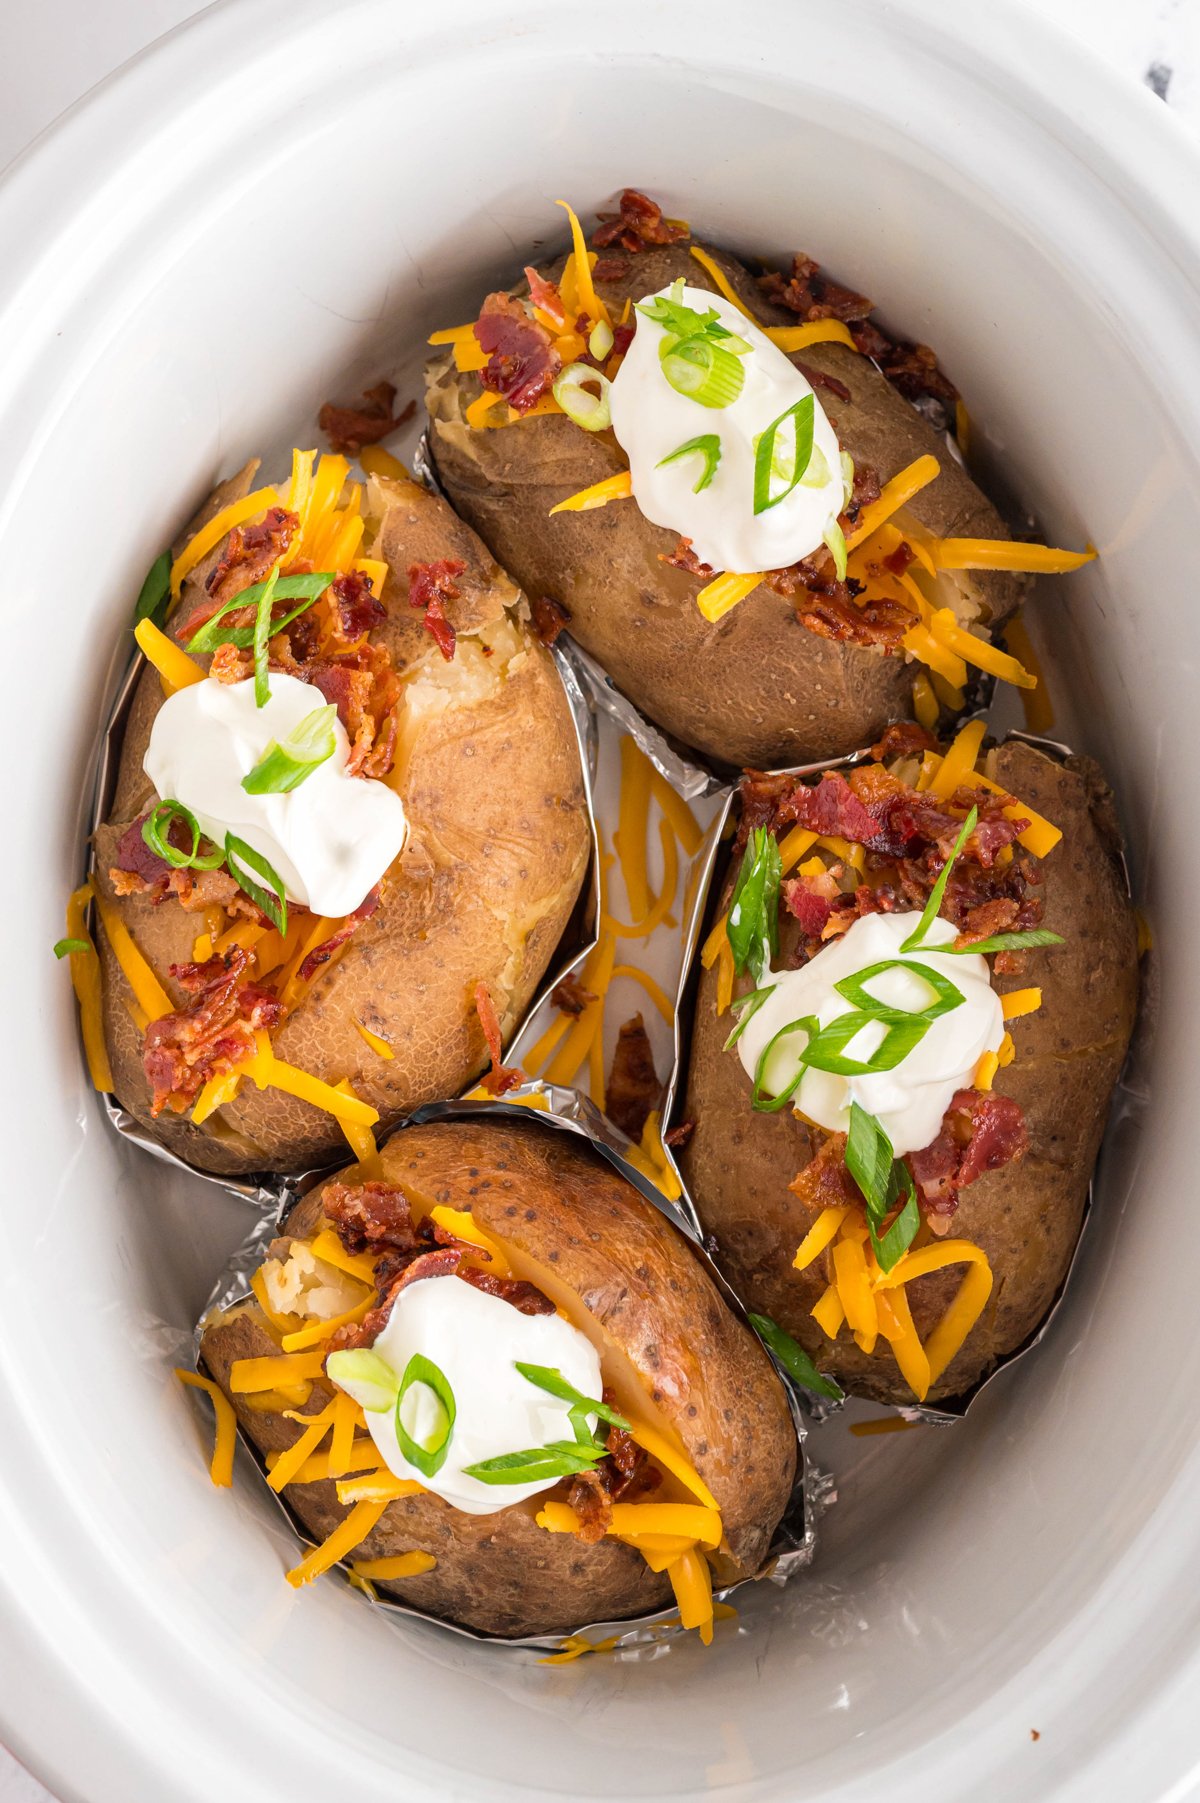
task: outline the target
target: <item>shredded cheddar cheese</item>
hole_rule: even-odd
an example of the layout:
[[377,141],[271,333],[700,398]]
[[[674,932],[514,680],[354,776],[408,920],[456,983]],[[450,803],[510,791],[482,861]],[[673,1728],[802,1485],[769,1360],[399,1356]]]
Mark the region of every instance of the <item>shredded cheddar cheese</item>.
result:
[[837,319],[822,319],[799,325],[764,328],[765,334],[778,348],[786,354],[798,352],[815,344],[828,343],[837,343],[857,351],[853,337],[848,327]]
[[387,1040],[369,1029],[360,1021],[355,1019],[354,1024],[358,1032],[368,1046],[381,1058],[388,1061],[393,1060],[396,1052]]
[[1001,996],[1002,1014],[1006,1021],[1036,1012],[1042,1006],[1042,991],[1039,987],[1034,986],[1007,992]]
[[139,621],[134,631],[135,640],[149,662],[158,670],[165,694],[169,696],[180,689],[204,680],[206,671],[148,618]]
[[342,1560],[374,1530],[387,1504],[381,1501],[360,1501],[322,1543],[313,1549],[286,1575],[288,1583],[297,1588],[309,1582]]
[[690,245],[690,255],[697,260],[712,279],[721,295],[752,323],[758,325],[759,323],[747,305],[740,299],[726,275],[712,257],[698,246]]
[[71,976],[80,1012],[81,1031],[89,1074],[94,1087],[103,1093],[113,1090],[113,1077],[104,1034],[99,956],[86,925],[86,906],[93,896],[93,886],[87,881],[69,897],[66,913],[66,937],[86,944],[88,950],[69,954]]
[[96,890],[94,894],[94,901],[110,947],[133,991],[139,1005],[150,1020],[157,1020],[173,1011],[173,1004],[150,966],[135,944],[118,911]]
[[173,1372],[182,1384],[202,1390],[212,1400],[215,1417],[214,1447],[210,1465],[211,1481],[220,1488],[232,1485],[232,1469],[237,1427],[235,1412],[228,1399],[215,1382],[192,1370],[176,1367]]
[[616,500],[632,498],[632,486],[630,470],[626,469],[564,499],[549,510],[551,515],[566,512],[578,512],[596,509]]
[[435,1568],[438,1560],[426,1551],[414,1550],[405,1553],[370,1560],[354,1561],[352,1568],[355,1574],[362,1578],[382,1581],[421,1575]]
[[879,498],[863,509],[858,525],[846,539],[847,551],[853,550],[918,493],[934,481],[940,473],[940,466],[936,458],[925,453],[884,484]]
[[934,540],[933,559],[937,568],[948,571],[997,570],[1030,573],[1068,573],[1095,559],[1098,554],[1091,545],[1084,552],[1073,552],[1038,544],[1029,544],[1018,541],[963,538]]
[[175,598],[179,598],[183,580],[210,551],[235,527],[245,523],[279,502],[275,488],[268,486],[252,492],[222,509],[195,534],[172,565],[170,576],[170,591]]

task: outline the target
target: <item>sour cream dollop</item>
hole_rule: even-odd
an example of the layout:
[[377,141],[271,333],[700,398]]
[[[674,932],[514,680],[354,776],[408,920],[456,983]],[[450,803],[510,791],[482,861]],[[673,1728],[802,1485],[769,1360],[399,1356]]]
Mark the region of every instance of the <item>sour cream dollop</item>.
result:
[[[633,496],[642,513],[653,523],[690,538],[696,555],[716,570],[746,572],[784,567],[816,551],[846,502],[838,439],[819,401],[814,398],[813,457],[808,470],[823,477],[814,487],[798,483],[784,499],[757,515],[753,512],[756,438],[790,407],[814,390],[781,350],[728,301],[705,290],[684,286],[681,302],[700,313],[715,309],[722,325],[751,344],[751,350],[738,359],[745,373],[741,391],[729,407],[710,408],[674,390],[664,375],[659,352],[667,332],[663,325],[639,313],[635,335],[611,387],[612,430],[629,458]],[[715,433],[720,437],[721,457],[711,484],[694,494],[704,463],[696,453],[660,468],[660,461],[695,436]],[[794,441],[790,421],[779,432],[775,451],[787,466]],[[775,476],[770,492],[777,493],[782,484]],[[670,288],[660,291],[664,297],[677,298]]]
[[[514,1368],[518,1362],[555,1368],[577,1392],[600,1401],[603,1389],[599,1356],[587,1337],[559,1315],[526,1316],[508,1302],[453,1276],[417,1280],[401,1291],[373,1350],[401,1379],[413,1354],[422,1354],[438,1366],[453,1392],[456,1414],[445,1460],[433,1476],[423,1474],[405,1459],[396,1433],[394,1408],[364,1411],[370,1434],[390,1470],[401,1479],[413,1479],[454,1507],[470,1514],[490,1514],[552,1487],[558,1478],[523,1484],[491,1485],[465,1474],[465,1467],[502,1455],[576,1438],[568,1417],[569,1404],[534,1385]],[[402,1404],[404,1430],[422,1445],[433,1435],[442,1416],[430,1390],[414,1383]]]
[[408,825],[401,799],[382,782],[348,774],[349,740],[340,722],[335,722],[335,752],[288,794],[247,794],[241,780],[261,761],[271,742],[281,743],[311,712],[328,704],[319,689],[287,674],[270,674],[270,698],[263,708],[256,707],[253,679],[229,684],[210,678],[181,689],[165,701],[154,722],[142,767],[161,798],[178,800],[195,815],[203,833],[221,846],[231,831],[265,858],[283,881],[288,898],[332,919],[356,909],[404,846]]
[[[763,983],[773,985],[773,993],[753,1015],[737,1043],[743,1066],[752,1078],[771,1037],[799,1017],[814,1016],[823,1027],[856,1006],[837,992],[834,985],[884,960],[925,965],[955,985],[964,1002],[935,1019],[914,1049],[893,1070],[849,1077],[808,1069],[792,1098],[792,1107],[829,1132],[847,1132],[852,1101],[879,1120],[897,1156],[926,1147],[935,1139],[955,1091],[971,1083],[981,1056],[999,1050],[1005,1032],[1000,999],[992,987],[986,958],[977,954],[948,955],[929,948],[954,942],[956,931],[948,921],[935,919],[921,947],[907,954],[899,949],[919,924],[919,912],[866,915],[798,970],[764,974]],[[935,999],[929,984],[910,968],[890,969],[869,980],[867,993],[892,1006],[920,1013]],[[768,1093],[780,1094],[796,1075],[805,1039],[795,1034],[784,1039],[768,1059],[762,1076]],[[849,1057],[865,1061],[882,1040],[885,1030],[876,1023],[863,1028],[845,1048]]]

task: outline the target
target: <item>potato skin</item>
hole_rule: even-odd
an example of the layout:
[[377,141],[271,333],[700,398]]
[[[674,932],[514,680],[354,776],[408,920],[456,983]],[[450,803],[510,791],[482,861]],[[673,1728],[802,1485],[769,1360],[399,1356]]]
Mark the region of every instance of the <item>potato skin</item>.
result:
[[[950,1232],[983,1246],[996,1278],[989,1307],[926,1400],[963,1395],[1038,1328],[1070,1264],[1111,1097],[1129,1043],[1137,1002],[1136,920],[1126,890],[1111,794],[1093,760],[1073,756],[1062,763],[1015,739],[999,747],[993,771],[997,782],[1062,828],[1064,837],[1044,863],[1044,926],[1065,936],[1065,945],[1030,951],[1022,975],[995,979],[999,991],[1040,985],[1045,999],[1039,1012],[1013,1021],[1016,1061],[998,1073],[993,1088],[1021,1103],[1029,1133],[1029,1149],[1022,1161],[986,1175],[962,1191]],[[789,1108],[778,1115],[756,1114],[749,1107],[750,1085],[736,1053],[721,1050],[729,1025],[715,1014],[715,980],[703,973],[694,1022],[685,1114],[697,1124],[680,1162],[704,1225],[719,1241],[718,1262],[749,1308],[769,1314],[851,1393],[891,1404],[914,1400],[884,1344],[866,1356],[844,1328],[835,1343],[828,1340],[809,1314],[828,1282],[827,1254],[800,1274],[791,1260],[813,1217],[787,1188],[824,1136],[812,1134]],[[915,1324],[924,1339],[955,1295],[963,1270],[953,1267],[906,1286]]]
[[[730,1311],[682,1237],[622,1177],[564,1133],[482,1116],[477,1120],[432,1122],[399,1131],[382,1151],[384,1179],[411,1183],[435,1200],[470,1212],[484,1230],[549,1267],[624,1350],[720,1504],[731,1555],[730,1578],[757,1570],[790,1495],[796,1467],[796,1442],[783,1389],[757,1339]],[[356,1557],[375,1558],[415,1549],[432,1552],[439,1564],[426,1574],[377,1586],[422,1610],[489,1634],[511,1637],[567,1631],[591,1621],[637,1615],[670,1602],[669,1579],[653,1574],[636,1551],[610,1539],[588,1547],[571,1536],[546,1534],[533,1519],[544,1497],[485,1516],[466,1515],[428,1493],[392,1502]],[[232,1360],[278,1350],[252,1301],[215,1320],[202,1335],[202,1360],[226,1392]],[[324,1538],[344,1515],[332,1482],[287,1486],[283,1495],[315,1537]],[[263,1452],[290,1445],[300,1430],[288,1420],[245,1408],[245,1398],[230,1396],[243,1428]],[[319,1189],[294,1212],[288,1228],[303,1236],[321,1219]],[[305,1412],[331,1390],[319,1383]]]
[[[704,620],[695,603],[699,580],[659,560],[676,548],[676,535],[650,524],[628,500],[589,512],[548,515],[556,502],[628,466],[611,432],[589,435],[563,417],[543,416],[506,428],[471,430],[462,423],[462,411],[481,390],[477,375],[458,375],[448,355],[428,367],[430,439],[439,477],[453,503],[530,595],[548,594],[568,609],[571,632],[637,706],[680,740],[725,763],[766,767],[840,755],[873,743],[888,723],[911,715],[913,666],[880,650],[834,643],[799,625],[792,604],[762,585],[715,625]],[[1008,537],[1006,526],[925,419],[891,387],[872,362],[841,345],[817,345],[800,353],[803,363],[846,384],[852,399],[821,394],[847,450],[886,480],[926,451],[938,456],[943,473],[910,504],[913,515],[937,535]],[[631,256],[625,277],[596,287],[616,317],[628,296],[638,300],[682,275],[690,285],[715,290],[715,283],[685,246],[667,246]],[[761,325],[796,324],[795,317],[767,302],[745,269],[725,253],[709,250]],[[1013,611],[1023,589],[1021,578],[994,574],[976,580],[982,618],[998,625]]]
[[[410,842],[386,881],[383,901],[273,1036],[276,1055],[331,1083],[344,1079],[388,1121],[423,1102],[459,1093],[488,1062],[472,999],[476,982],[487,982],[506,1034],[526,1008],[560,938],[586,873],[591,842],[574,725],[552,660],[529,630],[519,593],[473,534],[439,499],[414,483],[376,479],[383,514],[374,553],[390,564],[383,597],[389,614],[374,636],[389,646],[396,669],[410,677],[393,777],[410,818]],[[335,1119],[309,1104],[250,1085],[200,1127],[167,1112],[151,1120],[141,1037],[125,1005],[129,987],[100,928],[107,1036],[118,1098],[168,1148],[209,1171],[302,1170],[336,1156],[346,1145]],[[175,1001],[184,993],[167,974],[170,964],[188,961],[204,919],[170,899],[156,906],[145,896],[117,899],[108,876],[120,835],[155,799],[141,762],[162,697],[158,674],[147,667],[136,688],[123,742],[111,820],[96,834],[96,879]],[[447,665],[408,603],[407,566],[444,557],[458,557],[467,567],[447,613],[461,636],[454,660]],[[393,1042],[395,1059],[384,1061],[358,1033],[355,1020]],[[514,652],[487,660],[477,646],[495,635]],[[223,505],[254,473],[250,467],[221,491]]]

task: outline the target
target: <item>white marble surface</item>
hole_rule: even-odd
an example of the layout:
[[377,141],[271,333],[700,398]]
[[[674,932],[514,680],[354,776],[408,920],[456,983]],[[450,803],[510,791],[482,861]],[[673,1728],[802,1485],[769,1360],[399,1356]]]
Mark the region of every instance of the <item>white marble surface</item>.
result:
[[[23,6],[12,0],[0,5],[0,171],[86,90],[159,36],[203,9],[189,0],[42,0]],[[1015,11],[1023,4],[1058,24],[1133,80],[1148,83],[1189,126],[1200,132],[1200,0],[1009,0]],[[0,1747],[0,1803],[53,1803],[50,1793]],[[963,0],[943,0],[951,8]]]

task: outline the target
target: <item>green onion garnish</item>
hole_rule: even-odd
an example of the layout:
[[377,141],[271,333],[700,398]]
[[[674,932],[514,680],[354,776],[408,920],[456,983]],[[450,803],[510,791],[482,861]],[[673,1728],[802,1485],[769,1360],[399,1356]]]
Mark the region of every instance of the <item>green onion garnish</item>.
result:
[[[185,647],[189,652],[200,653],[210,652],[219,645],[229,643],[241,649],[249,649],[254,643],[254,626],[221,629],[220,621],[231,612],[258,605],[267,586],[267,581],[246,588],[227,602],[194,634]],[[279,577],[274,589],[273,601],[302,598],[302,604],[280,619],[271,622],[271,636],[275,635],[310,608],[336,578],[336,572],[326,571]]]
[[577,1409],[624,1431],[630,1431],[630,1422],[604,1403],[584,1395],[570,1385],[557,1368],[539,1366],[517,1361],[514,1368],[532,1384],[557,1398],[568,1402]]
[[973,805],[963,823],[949,858],[945,864],[932,890],[917,927],[901,945],[901,952],[908,952],[919,948],[939,911],[950,872],[977,823],[979,811]]
[[715,409],[726,408],[737,399],[744,385],[745,371],[736,354],[704,337],[691,337],[680,340],[664,339],[660,347],[659,357],[664,376],[674,390],[701,405]]
[[303,718],[281,743],[271,742],[261,760],[242,781],[242,788],[249,794],[286,793],[292,791],[333,755],[336,748],[335,724],[337,711],[333,704],[319,707]]
[[679,339],[695,336],[707,336],[718,342],[726,342],[730,348],[742,355],[751,348],[746,340],[732,333],[721,323],[716,308],[710,308],[702,313],[684,303],[682,297],[685,282],[682,276],[672,283],[669,294],[636,304],[636,311],[663,327],[670,336]]
[[593,1441],[588,1443],[563,1441],[501,1455],[464,1467],[464,1474],[489,1485],[512,1485],[551,1481],[563,1476],[574,1475],[591,1468],[607,1455],[607,1448]]
[[[755,454],[754,485],[754,514],[758,515],[779,504],[789,495],[804,475],[812,456],[815,400],[810,392],[788,408],[766,427],[759,437]],[[775,466],[777,435],[789,420],[793,425],[790,470],[785,457],[781,457],[782,467],[779,472],[786,485],[776,494],[771,494],[771,481]]]
[[727,1051],[739,1040],[750,1020],[773,992],[774,985],[767,985],[748,992],[744,995],[731,1001],[731,1011],[737,1013],[739,1017],[735,1026],[729,1035],[722,1049]]
[[788,1373],[804,1388],[835,1401],[842,1399],[844,1393],[835,1381],[820,1373],[807,1352],[770,1317],[751,1313],[748,1317],[750,1325]]
[[[229,832],[225,841],[225,858],[229,873],[242,890],[249,896],[282,935],[286,935],[288,916],[285,886],[269,862],[243,840]],[[257,873],[269,884],[271,893],[263,889],[249,877],[239,864]]]
[[[610,383],[603,373],[587,363],[577,362],[565,367],[554,381],[552,394],[563,410],[574,423],[591,432],[606,430],[611,424]],[[598,393],[591,392],[592,387],[598,388]]]
[[335,1351],[326,1360],[326,1371],[330,1378],[349,1394],[365,1411],[383,1413],[394,1407],[399,1390],[400,1380],[394,1369],[378,1354],[369,1348]]
[[60,960],[68,954],[88,952],[91,948],[87,941],[74,938],[64,938],[56,942],[53,948],[55,957]]
[[778,912],[782,867],[778,845],[773,835],[764,828],[755,828],[747,844],[742,864],[732,895],[727,922],[727,934],[738,975],[748,970],[757,985],[768,960],[778,954]]
[[997,934],[963,947],[948,946],[943,949],[949,955],[964,955],[970,953],[987,954],[1007,950],[1029,949],[1064,944],[1063,936],[1046,929],[1034,929]]
[[588,352],[602,363],[612,351],[615,340],[612,329],[606,320],[601,319],[593,326],[588,338]]
[[690,454],[698,453],[704,457],[704,467],[693,489],[693,493],[699,493],[711,483],[721,458],[721,443],[719,435],[713,433],[700,435],[685,442],[658,462],[656,468],[662,468]]
[[258,601],[253,632],[254,678],[256,706],[260,709],[266,706],[270,698],[270,691],[268,675],[268,642],[271,635],[271,611],[279,574],[279,567],[276,563],[263,586],[262,593]]
[[172,560],[170,550],[165,550],[152,564],[144,580],[136,602],[133,622],[135,626],[148,617],[156,626],[162,624],[169,595]]
[[[414,1354],[410,1359],[401,1380],[395,1404],[395,1425],[398,1442],[405,1459],[425,1476],[434,1476],[446,1460],[456,1417],[456,1404],[452,1389],[442,1370],[424,1355]],[[402,1420],[402,1406],[407,1395],[417,1384],[426,1388],[433,1394],[438,1406],[438,1419],[431,1434],[424,1444],[417,1441],[407,1432]]]
[[[196,815],[176,800],[167,799],[159,802],[142,824],[142,836],[145,843],[156,856],[173,868],[180,869],[211,870],[219,867],[225,858],[224,850],[216,849],[203,855],[199,851],[201,831]],[[191,834],[191,849],[181,850],[170,843],[169,835],[174,819],[180,819]]]
[[847,547],[843,531],[836,518],[828,524],[823,535],[823,541],[834,558],[836,580],[845,581],[847,573]]
[[[964,1000],[963,994],[949,979],[926,964],[903,958],[889,958],[880,961],[834,984],[836,992],[859,1008],[869,1012],[911,1014],[931,1021],[961,1005]],[[935,1001],[918,1010],[908,1010],[883,1002],[868,991],[866,985],[869,981],[891,969],[900,969],[913,973],[934,992]]]
[[[845,1159],[847,1169],[865,1199],[868,1228],[876,1258],[882,1270],[889,1271],[914,1239],[920,1223],[915,1187],[907,1167],[895,1159],[891,1141],[878,1120],[852,1101]],[[878,1230],[901,1196],[905,1199],[898,1217],[881,1237]]]
[[[807,1053],[809,1045],[819,1036],[819,1022],[815,1016],[806,1016],[789,1023],[777,1031],[767,1043],[757,1061],[754,1075],[751,1105],[755,1112],[776,1112],[783,1108],[798,1088],[807,1068]],[[807,1037],[806,1044],[799,1056],[796,1073],[785,1089],[777,1095],[771,1097],[763,1086],[764,1073],[771,1053],[781,1040],[795,1033],[804,1033]]]

